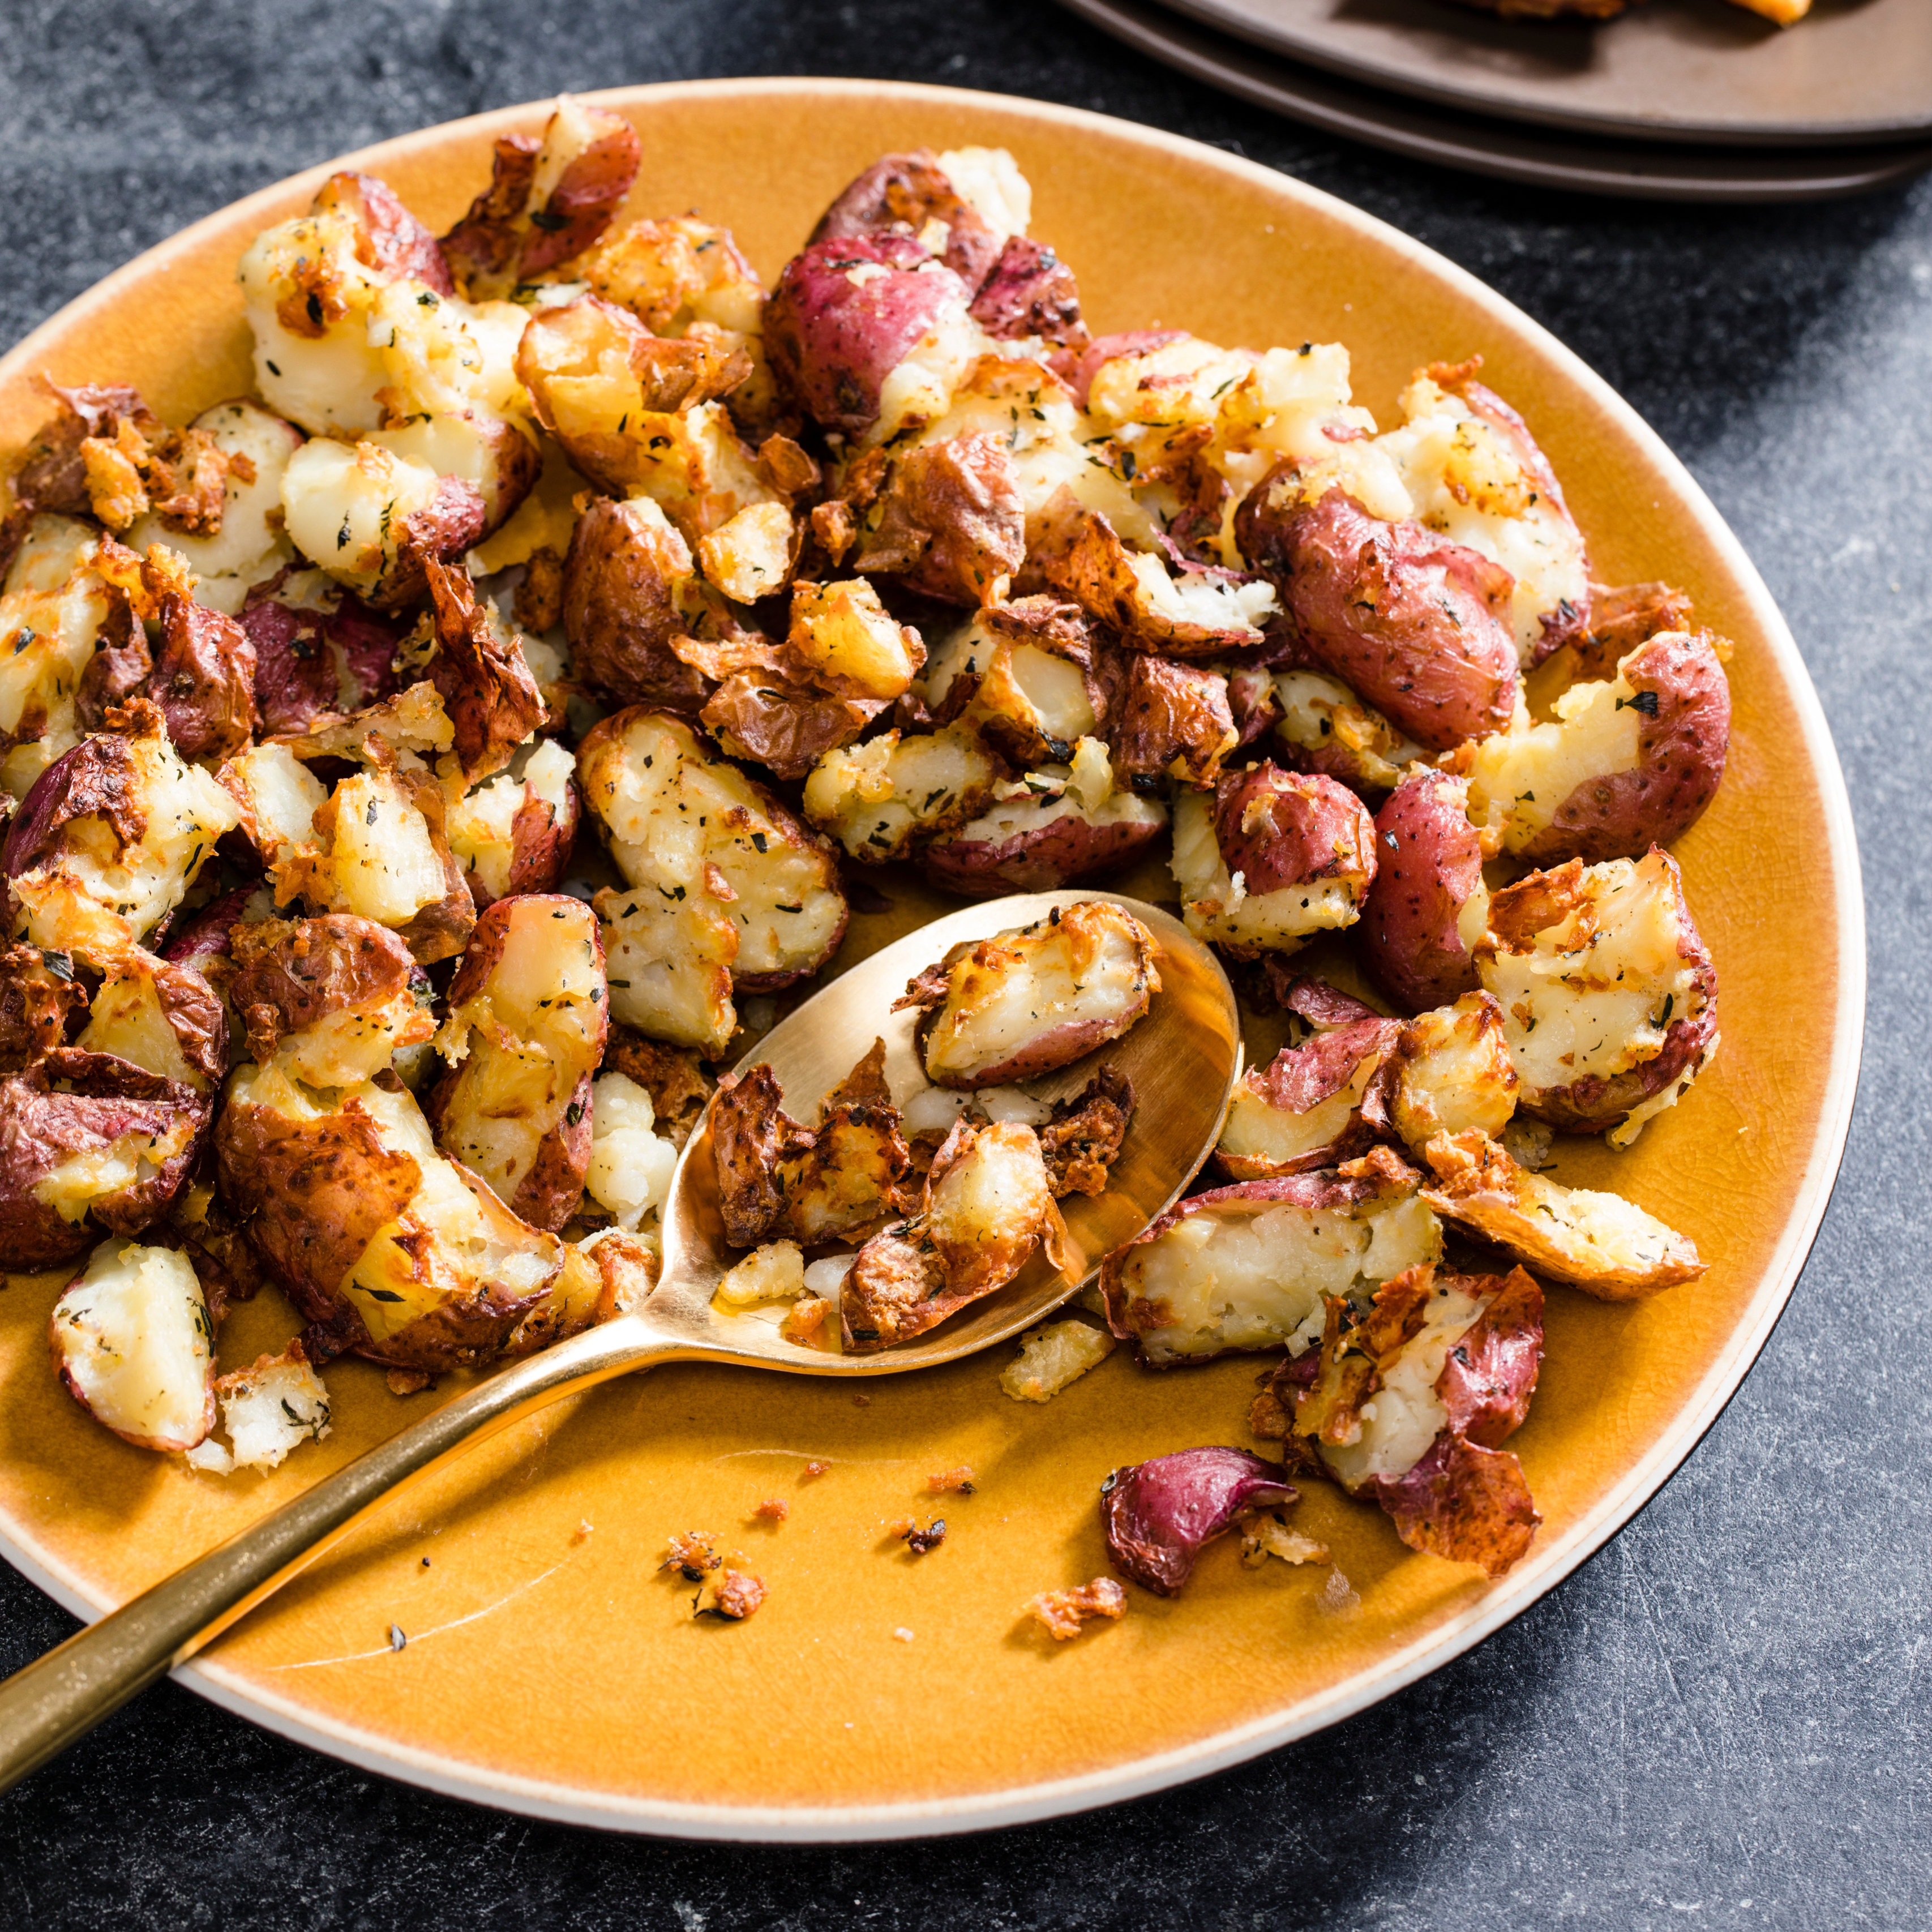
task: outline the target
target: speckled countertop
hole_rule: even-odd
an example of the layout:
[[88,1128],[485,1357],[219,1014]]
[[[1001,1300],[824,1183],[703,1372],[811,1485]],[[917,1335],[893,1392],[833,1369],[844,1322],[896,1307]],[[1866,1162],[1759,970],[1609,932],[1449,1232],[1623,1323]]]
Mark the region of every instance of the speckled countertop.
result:
[[[1862,842],[1872,957],[1862,1098],[1836,1198],[1784,1318],[1736,1400],[1680,1473],[1616,1542],[1484,1648],[1343,1726],[1207,1782],[1108,1811],[988,1837],[854,1850],[719,1848],[602,1837],[447,1802],[311,1754],[164,1684],[0,1804],[0,1925],[25,1928],[583,1927],[633,1929],[1374,1927],[1395,1932],[1530,1932],[1574,1922],[1616,1928],[1910,1928],[1932,1924],[1932,1213],[1926,1205],[1932,1033],[1932,181],[1853,202],[1744,213],[1570,201],[1426,170],[1325,141],[1172,77],[1036,0],[572,0],[410,2],[7,0],[0,86],[0,334],[10,340],[137,250],[244,193],[334,153],[421,125],[560,89],[694,76],[818,73],[918,79],[1064,100],[1228,145],[1363,206],[1473,270],[1544,322],[1623,391],[1685,460],[1741,536],[1790,616],[1845,761]],[[0,1669],[16,1669],[74,1626],[32,1586],[0,1568]]]

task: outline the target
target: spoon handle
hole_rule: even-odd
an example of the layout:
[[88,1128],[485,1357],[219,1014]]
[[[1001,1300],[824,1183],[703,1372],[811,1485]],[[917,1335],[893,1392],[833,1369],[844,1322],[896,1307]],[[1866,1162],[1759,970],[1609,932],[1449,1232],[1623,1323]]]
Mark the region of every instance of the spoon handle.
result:
[[502,1371],[320,1481],[203,1557],[188,1564],[0,1684],[0,1791],[4,1791],[59,1753],[177,1663],[184,1660],[400,1492],[470,1447],[550,1403],[632,1369],[706,1352],[656,1328],[640,1312],[597,1327]]

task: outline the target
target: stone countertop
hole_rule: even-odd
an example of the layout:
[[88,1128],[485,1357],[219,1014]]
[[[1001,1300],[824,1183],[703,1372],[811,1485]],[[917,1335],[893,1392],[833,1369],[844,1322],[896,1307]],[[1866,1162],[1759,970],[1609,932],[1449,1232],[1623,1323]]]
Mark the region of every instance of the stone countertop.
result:
[[[338,152],[422,125],[562,89],[694,76],[820,73],[919,80],[1034,96],[1110,112],[1229,146],[1360,206],[1467,266],[1550,327],[1627,394],[1686,461],[1738,533],[1790,617],[1836,734],[1860,830],[1871,946],[1870,1017],[1861,1102],[1834,1203],[1786,1316],[1735,1401],[1678,1475],[1613,1544],[1488,1644],[1349,1723],[1216,1778],[1109,1810],[986,1837],[856,1849],[721,1848],[603,1836],[449,1802],[298,1748],[168,1684],[151,1691],[0,1804],[0,1923],[15,1926],[669,1928],[1378,1927],[1390,1932],[1538,1932],[1551,1926],[1908,1928],[1932,1920],[1932,1617],[1926,1585],[1932,1550],[1932,1300],[1925,1258],[1932,998],[1932,182],[1840,204],[1744,212],[1573,200],[1430,170],[1324,139],[1172,76],[1038,1],[576,0],[574,4],[244,0],[12,0],[0,169],[0,335],[10,340],[136,252],[245,192]],[[74,1628],[37,1590],[0,1568],[0,1670],[18,1668]]]

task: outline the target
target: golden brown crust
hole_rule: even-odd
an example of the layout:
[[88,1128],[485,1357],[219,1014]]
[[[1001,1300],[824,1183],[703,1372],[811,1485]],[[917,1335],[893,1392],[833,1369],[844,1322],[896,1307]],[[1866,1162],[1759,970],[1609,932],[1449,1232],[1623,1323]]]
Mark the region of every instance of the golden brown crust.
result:
[[850,565],[856,571],[901,574],[910,586],[944,602],[978,607],[998,599],[1025,556],[1025,512],[1015,465],[1002,438],[977,432],[916,448],[896,460],[876,510],[862,532],[860,550]]
[[23,942],[0,949],[0,1075],[23,1072],[64,1044],[68,1026],[86,1011],[88,1003],[86,989],[76,981],[70,956],[58,951],[49,952]]
[[1143,652],[1134,652],[1108,662],[1112,693],[1106,709],[1106,734],[1117,778],[1120,780],[1175,778],[1196,784],[1210,783],[1218,776],[1223,758],[1236,748],[1239,737],[1230,709],[1227,678],[1219,673]]
[[681,1150],[709,1102],[712,1088],[696,1049],[671,1046],[650,1040],[628,1027],[614,1024],[610,1028],[603,1063],[604,1069],[622,1072],[649,1093],[654,1111],[654,1130]]
[[548,707],[514,634],[500,637],[478,604],[467,569],[447,567],[432,559],[425,561],[425,574],[434,606],[436,650],[428,666],[428,677],[440,694],[454,732],[454,746],[466,782],[472,784],[506,766],[515,749],[532,737],[548,718]]
[[368,920],[346,914],[331,914],[313,919],[244,922],[234,927],[229,946],[233,969],[227,985],[228,998],[245,1030],[250,1057],[266,1064],[284,1038],[339,1012],[379,1010],[410,990],[418,970],[406,943],[399,936]]

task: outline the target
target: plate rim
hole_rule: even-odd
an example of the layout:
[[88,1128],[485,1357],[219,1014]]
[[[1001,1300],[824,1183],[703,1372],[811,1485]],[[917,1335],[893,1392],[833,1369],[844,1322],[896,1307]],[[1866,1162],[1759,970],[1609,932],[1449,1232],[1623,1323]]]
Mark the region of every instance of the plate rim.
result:
[[[1646,120],[1631,115],[1568,111],[1429,78],[1419,79],[1393,64],[1384,64],[1332,50],[1318,35],[1275,31],[1239,10],[1240,0],[1159,0],[1160,4],[1278,56],[1306,63],[1357,84],[1388,90],[1472,116],[1492,116],[1512,122],[1642,142],[1773,148],[1788,145],[1825,148],[1905,142],[1932,136],[1932,106],[1917,118],[1848,120],[1793,124],[1758,120],[1738,122]],[[1537,30],[1546,24],[1532,20],[1512,23],[1492,18],[1491,24]],[[1616,22],[1575,22],[1601,32]]]
[[[224,1708],[323,1754],[440,1794],[545,1820],[650,1835],[755,1844],[873,1842],[1002,1828],[1114,1804],[1210,1775],[1309,1736],[1385,1700],[1486,1640],[1547,1593],[1610,1540],[1666,1482],[1717,1420],[1770,1336],[1814,1243],[1841,1163],[1858,1084],[1868,970],[1860,860],[1849,794],[1820,698],[1787,624],[1743,546],[1687,468],[1630,404],[1555,335],[1477,277],[1375,216],[1290,176],[1205,143],[1089,110],[982,90],[837,77],[776,76],[671,81],[585,92],[578,99],[638,113],[674,98],[809,93],[943,104],[1090,130],[1223,172],[1303,205],[1382,247],[1509,326],[1633,440],[1732,572],[1793,693],[1793,712],[1818,780],[1842,952],[1827,1074],[1812,1140],[1780,1240],[1743,1316],[1677,1418],[1601,1499],[1532,1560],[1436,1630],[1322,1692],[1190,1744],[1085,1773],[957,1798],[824,1807],[742,1806],[622,1796],[466,1763],[310,1713],[204,1657],[175,1667],[174,1680]],[[264,187],[203,217],[111,272],[44,321],[0,358],[0,378],[22,369],[68,326],[250,210],[268,208],[344,166],[374,166],[455,133],[502,130],[548,111],[540,100],[501,106],[371,144]],[[108,1608],[62,1568],[22,1545],[0,1521],[0,1556],[73,1614],[89,1622]]]

